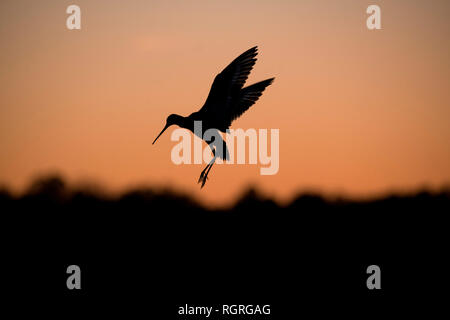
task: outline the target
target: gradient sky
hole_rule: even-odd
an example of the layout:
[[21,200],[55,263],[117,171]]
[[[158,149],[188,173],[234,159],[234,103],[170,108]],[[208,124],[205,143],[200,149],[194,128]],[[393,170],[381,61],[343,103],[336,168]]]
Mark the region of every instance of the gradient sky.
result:
[[[288,199],[298,191],[309,189],[360,196],[395,190],[414,189],[425,185],[434,188],[450,182],[450,1],[387,1],[278,1],[165,1],[139,0],[4,1],[0,3],[1,62],[0,83],[0,183],[20,192],[36,175],[59,171],[71,183],[94,181],[111,190],[122,190],[131,186],[144,185],[168,186],[186,191],[213,204],[221,204],[235,197],[250,184],[280,199]],[[177,143],[170,141],[171,128],[154,146],[150,145],[171,112],[186,115],[199,109],[205,100],[214,76],[238,55],[256,44],[260,49],[259,58],[249,79],[249,84],[275,75],[276,80],[253,107],[233,124],[233,128],[280,128],[280,170],[276,176],[260,176],[259,165],[215,165],[204,189],[200,190],[197,180],[203,165],[174,165],[170,159],[170,150]],[[80,5],[82,13],[82,30],[67,31],[65,10],[70,3]],[[382,9],[382,30],[370,31],[366,28],[366,7],[377,3]]]

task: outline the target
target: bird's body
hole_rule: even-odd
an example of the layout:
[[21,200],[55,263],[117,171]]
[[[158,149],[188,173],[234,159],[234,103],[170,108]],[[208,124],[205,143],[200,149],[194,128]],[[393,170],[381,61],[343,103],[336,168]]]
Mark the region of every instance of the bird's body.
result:
[[[169,126],[174,124],[198,134],[195,129],[195,121],[201,121],[202,130],[200,138],[203,139],[203,133],[208,130],[215,129],[225,133],[233,121],[238,118],[258,100],[265,88],[273,82],[274,78],[268,79],[243,88],[245,82],[256,61],[257,47],[253,47],[242,54],[234,60],[220,73],[215,78],[206,101],[200,110],[184,117],[172,113],[167,119],[166,126],[157,137],[153,143],[155,143],[159,137]],[[206,141],[211,148],[214,155],[213,159],[202,172],[199,179],[203,188],[209,172],[217,156],[225,160],[228,158],[228,151],[225,143],[222,138],[221,141]],[[217,145],[224,145],[223,150],[217,150]]]

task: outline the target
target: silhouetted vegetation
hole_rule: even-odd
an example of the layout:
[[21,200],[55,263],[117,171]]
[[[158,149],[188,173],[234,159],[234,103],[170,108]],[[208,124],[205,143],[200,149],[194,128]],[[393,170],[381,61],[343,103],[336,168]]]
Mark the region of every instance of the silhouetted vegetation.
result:
[[[117,196],[109,195],[100,189],[85,187],[69,187],[60,176],[44,176],[33,181],[23,194],[15,196],[5,188],[0,188],[0,203],[7,208],[16,208],[25,209],[28,205],[31,210],[37,210],[59,207],[67,209],[72,208],[87,211],[94,215],[96,208],[117,211],[123,210],[136,209],[136,213],[146,213],[156,215],[180,216],[199,213],[209,212],[250,214],[255,216],[268,214],[279,215],[280,211],[286,213],[294,211],[300,214],[309,214],[327,211],[328,212],[378,210],[381,215],[387,207],[389,210],[398,209],[397,214],[402,214],[408,211],[412,213],[419,209],[437,212],[448,212],[450,199],[450,188],[444,188],[440,191],[436,192],[421,190],[414,193],[392,194],[369,200],[351,200],[340,197],[332,200],[315,193],[301,193],[289,203],[283,206],[271,199],[263,196],[254,188],[250,188],[238,198],[235,204],[222,209],[208,210],[188,195],[165,189],[144,188],[128,190]],[[155,208],[160,208],[164,211],[155,212]]]
[[[440,282],[436,266],[444,267],[445,254],[444,243],[448,240],[446,218],[450,211],[450,190],[438,192],[421,191],[413,194],[395,195],[364,201],[325,198],[317,194],[301,194],[284,206],[250,189],[229,208],[207,210],[187,195],[149,188],[130,190],[120,195],[113,196],[92,188],[71,188],[59,177],[48,177],[34,181],[24,194],[15,197],[5,189],[0,190],[1,223],[15,273],[28,274],[28,267],[39,265],[44,275],[36,287],[48,289],[50,293],[65,291],[65,266],[74,263],[81,265],[90,280],[85,280],[84,294],[117,296],[123,294],[143,294],[152,287],[163,301],[177,301],[184,303],[198,299],[209,299],[215,303],[222,303],[224,298],[236,300],[252,297],[253,301],[283,298],[285,311],[296,305],[288,303],[297,297],[289,294],[287,287],[296,290],[303,298],[312,299],[320,294],[343,290],[348,295],[358,291],[357,297],[367,296],[365,267],[374,263],[387,270],[383,278],[384,292],[413,291]],[[28,277],[15,277],[14,286],[20,290],[30,290]],[[414,275],[414,270],[427,273],[426,281],[410,282]]]

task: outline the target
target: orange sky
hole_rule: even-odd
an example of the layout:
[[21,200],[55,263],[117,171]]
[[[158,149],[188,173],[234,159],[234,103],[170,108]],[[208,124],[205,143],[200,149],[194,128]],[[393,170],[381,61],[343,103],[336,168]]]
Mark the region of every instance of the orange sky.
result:
[[[111,190],[119,190],[136,185],[174,186],[216,205],[232,199],[251,183],[280,199],[287,199],[297,191],[309,189],[360,196],[395,189],[412,189],[425,185],[436,188],[450,182],[450,20],[450,1],[312,1],[154,1],[120,0],[32,1],[13,0],[0,2],[1,59],[0,86],[0,183],[19,191],[37,174],[58,171],[72,183],[89,180],[98,182]],[[151,143],[162,128],[168,113],[187,115],[199,109],[205,100],[214,76],[238,55],[255,44],[260,48],[259,58],[249,79],[249,83],[275,76],[276,80],[253,107],[233,124],[233,128],[280,128],[280,170],[276,176],[260,176],[259,165],[218,165],[211,171],[210,178],[202,191],[196,183],[203,165],[174,165],[170,159],[170,150],[177,143],[170,141],[171,128],[153,147]],[[366,9],[369,4],[379,4],[382,11],[382,30],[370,31],[365,27]],[[78,3],[82,12],[82,29],[77,31],[66,30],[66,6]]]

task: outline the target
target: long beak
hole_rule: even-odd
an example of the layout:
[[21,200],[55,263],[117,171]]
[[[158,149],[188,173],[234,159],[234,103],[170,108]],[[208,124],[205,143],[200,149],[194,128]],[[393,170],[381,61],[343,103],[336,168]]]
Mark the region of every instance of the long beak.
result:
[[163,129],[156,138],[153,142],[152,145],[156,142],[156,141],[162,134],[169,126],[167,123]]

